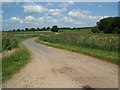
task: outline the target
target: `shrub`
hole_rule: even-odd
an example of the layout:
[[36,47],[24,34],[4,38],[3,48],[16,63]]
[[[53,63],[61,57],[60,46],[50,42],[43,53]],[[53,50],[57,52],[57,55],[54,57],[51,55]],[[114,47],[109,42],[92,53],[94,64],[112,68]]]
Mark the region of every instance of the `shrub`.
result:
[[100,31],[98,27],[94,27],[90,30],[94,33],[100,33]]
[[16,37],[12,36],[5,34],[7,35],[2,35],[2,51],[6,50],[10,50],[14,48],[17,48],[19,43],[19,41]]
[[59,31],[57,26],[53,26],[51,30],[51,31],[56,32],[58,32]]

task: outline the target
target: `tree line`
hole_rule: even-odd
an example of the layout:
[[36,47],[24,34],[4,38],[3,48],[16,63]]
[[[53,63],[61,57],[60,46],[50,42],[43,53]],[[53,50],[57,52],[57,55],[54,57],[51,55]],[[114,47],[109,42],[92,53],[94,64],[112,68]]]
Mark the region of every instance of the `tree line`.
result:
[[60,27],[60,28],[56,25],[52,26],[52,28],[48,27],[38,28],[32,28],[18,29],[15,30],[14,28],[12,31],[49,31],[50,30],[54,32],[58,32],[60,30],[75,30],[88,29],[92,29],[90,30],[94,33],[120,33],[120,17],[106,17],[108,18],[104,18],[100,20],[100,21],[96,23],[98,25],[94,27],[72,27],[74,28],[68,27]]
[[90,29],[92,27],[58,27],[57,25],[53,25],[55,26],[52,26],[52,28],[48,27],[38,28],[29,28],[21,29],[17,29],[9,30],[14,32],[17,31],[49,31],[50,30],[54,32],[58,32],[60,30],[75,30],[86,29]]
[[46,31],[50,30],[50,27],[44,27],[42,28],[31,28],[19,29],[15,29],[9,31]]

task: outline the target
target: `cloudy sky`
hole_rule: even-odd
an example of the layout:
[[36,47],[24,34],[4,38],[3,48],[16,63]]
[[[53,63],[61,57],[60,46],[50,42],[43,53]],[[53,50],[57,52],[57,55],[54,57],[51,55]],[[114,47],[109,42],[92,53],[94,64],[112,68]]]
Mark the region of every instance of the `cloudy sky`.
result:
[[29,28],[36,27],[34,28],[41,27],[39,28],[44,27],[56,25],[60,27],[78,27],[91,26],[95,26],[97,21],[98,21],[103,18],[111,16],[114,17],[114,16],[118,16],[118,3],[116,2],[73,2],[71,1],[67,2],[8,2],[2,4],[2,8],[0,12],[3,15],[1,16],[0,17],[0,22],[2,22],[2,30],[7,30],[16,29],[21,28],[19,29],[26,28],[26,27]]

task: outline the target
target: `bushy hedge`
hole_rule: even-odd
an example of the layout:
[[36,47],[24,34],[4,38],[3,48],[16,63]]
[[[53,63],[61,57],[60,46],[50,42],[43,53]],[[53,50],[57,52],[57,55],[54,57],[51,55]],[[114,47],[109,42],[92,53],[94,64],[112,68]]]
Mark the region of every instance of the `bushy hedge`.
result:
[[15,37],[10,35],[4,34],[2,36],[2,51],[9,50],[14,49],[12,48],[17,48],[19,43],[19,40]]

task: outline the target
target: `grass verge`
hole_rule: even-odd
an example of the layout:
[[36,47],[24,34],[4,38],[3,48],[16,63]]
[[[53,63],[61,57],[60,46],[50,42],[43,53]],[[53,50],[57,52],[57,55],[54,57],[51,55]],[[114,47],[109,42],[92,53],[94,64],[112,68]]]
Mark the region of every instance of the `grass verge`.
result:
[[113,63],[118,65],[119,64],[118,59],[118,53],[116,52],[112,52],[100,50],[87,48],[79,47],[66,44],[56,43],[48,43],[44,41],[38,40],[39,39],[35,40],[35,42],[43,44],[49,46],[55,47],[56,48],[65,49],[73,52],[82,53],[86,55],[92,56],[103,60],[109,62]]
[[20,46],[19,50],[17,50],[12,54],[8,56],[2,57],[2,82],[6,81],[7,80],[11,77],[12,77],[12,75],[19,71],[27,62],[28,64],[28,62],[30,59],[30,53],[24,46]]

